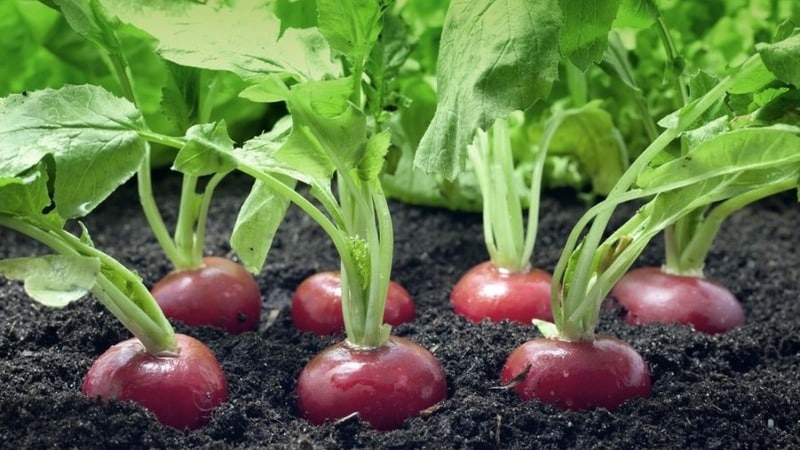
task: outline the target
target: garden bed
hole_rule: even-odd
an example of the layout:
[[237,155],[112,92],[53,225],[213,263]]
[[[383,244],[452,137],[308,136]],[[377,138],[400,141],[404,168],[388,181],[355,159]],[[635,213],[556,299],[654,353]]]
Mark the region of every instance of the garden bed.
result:
[[[537,333],[533,327],[506,323],[473,325],[450,312],[448,291],[462,273],[486,257],[479,215],[390,203],[396,235],[394,277],[416,297],[417,321],[396,328],[394,333],[422,343],[440,360],[447,375],[448,400],[394,431],[377,433],[355,420],[314,427],[295,415],[294,379],[307,361],[323,348],[341,339],[303,335],[293,329],[287,309],[293,288],[315,271],[338,268],[338,256],[318,226],[293,206],[279,232],[264,270],[257,278],[265,302],[260,330],[231,337],[213,329],[189,330],[177,323],[176,330],[197,336],[215,352],[229,380],[230,397],[205,428],[185,433],[159,425],[148,413],[131,403],[102,404],[80,394],[81,380],[94,359],[109,347],[130,335],[100,304],[89,297],[60,310],[46,309],[26,298],[20,283],[0,279],[0,439],[5,448],[559,448],[800,448],[800,256],[798,249],[800,211],[792,194],[760,202],[734,215],[724,226],[707,260],[706,275],[727,285],[742,302],[749,323],[725,335],[706,336],[681,326],[626,327],[619,321],[616,308],[604,309],[598,332],[621,337],[640,352],[651,368],[653,397],[629,401],[616,411],[563,412],[541,403],[521,403],[514,393],[499,388],[498,374],[510,350]],[[135,187],[131,182],[85,220],[97,246],[137,271],[149,285],[170,268],[139,210]],[[553,268],[567,233],[585,208],[569,194],[549,192],[543,200],[535,264],[548,270]],[[209,253],[228,254],[227,235],[249,186],[245,178],[229,177],[214,196],[207,247]],[[44,250],[24,237],[0,229],[0,257],[40,254]],[[169,173],[160,173],[156,193],[176,192],[181,180]],[[663,251],[657,238],[638,262],[658,265]],[[177,198],[162,196],[165,205],[177,204]]]

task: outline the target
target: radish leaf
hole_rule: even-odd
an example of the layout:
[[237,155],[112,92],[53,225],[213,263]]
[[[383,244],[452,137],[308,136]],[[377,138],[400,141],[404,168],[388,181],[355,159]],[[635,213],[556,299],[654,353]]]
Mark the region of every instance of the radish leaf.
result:
[[222,173],[235,169],[236,163],[230,155],[235,143],[230,139],[224,121],[216,123],[195,125],[188,129],[186,134],[187,142],[177,155],[173,165],[173,169],[190,175],[201,176],[217,173]]
[[159,41],[159,52],[164,58],[182,65],[208,69],[232,71],[245,79],[263,76],[269,73],[285,73],[301,80],[321,79],[328,75],[338,75],[342,69],[331,61],[329,46],[316,28],[304,29],[288,29],[281,33],[281,24],[268,5],[262,2],[251,0],[232,3],[215,1],[199,3],[192,1],[159,2],[154,0],[143,2],[126,2],[103,0],[103,5],[120,19],[149,33]]
[[99,258],[74,255],[46,255],[48,256],[12,258],[0,260],[0,274],[9,279],[16,280],[23,280],[26,293],[32,298],[43,305],[51,307],[62,307],[86,295],[93,287],[100,272],[100,262]]
[[472,141],[477,129],[487,129],[498,118],[505,117],[511,110],[526,109],[539,99],[547,97],[553,81],[558,78],[557,67],[559,62],[558,41],[561,22],[558,3],[554,1],[530,2],[522,0],[454,0],[450,5],[442,36],[437,69],[438,91],[439,98],[435,115],[421,140],[415,161],[416,166],[428,172],[440,173],[450,180],[464,167],[467,147]]
[[137,133],[143,126],[140,113],[126,100],[116,97],[99,87],[86,85],[82,86],[67,86],[58,90],[47,89],[22,95],[13,95],[0,100],[0,175],[13,176],[31,167],[48,155],[54,157],[56,168],[53,199],[59,215],[65,218],[85,216],[120,185],[129,179],[141,165],[145,149],[144,142]]
[[559,34],[559,43],[562,55],[570,59],[580,70],[585,70],[592,64],[600,61],[608,44],[608,34],[615,19],[621,0],[607,0],[587,2],[577,2],[569,0],[559,0],[562,16],[563,24]]
[[757,44],[756,48],[760,54],[765,64],[775,75],[780,80],[791,84],[800,89],[800,33],[795,35],[781,41],[770,44]]

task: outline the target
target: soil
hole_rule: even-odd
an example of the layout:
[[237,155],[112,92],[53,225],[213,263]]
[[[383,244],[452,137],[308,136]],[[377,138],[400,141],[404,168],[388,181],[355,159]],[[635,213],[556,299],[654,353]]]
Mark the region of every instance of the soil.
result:
[[[176,322],[176,330],[199,337],[217,354],[230,383],[230,400],[215,411],[211,424],[197,431],[180,431],[159,425],[147,412],[128,402],[100,403],[79,393],[83,376],[96,356],[130,334],[90,296],[62,309],[46,309],[27,299],[20,282],[0,281],[0,447],[17,449],[60,448],[270,448],[325,449],[348,448],[393,449],[420,448],[531,449],[646,448],[767,449],[800,448],[800,304],[798,300],[800,213],[794,193],[760,202],[736,214],[725,224],[707,261],[706,275],[728,286],[744,305],[748,324],[724,335],[707,336],[678,325],[627,326],[620,322],[618,309],[604,309],[598,331],[624,339],[640,352],[651,368],[652,397],[629,401],[615,411],[564,412],[536,402],[521,402],[514,393],[499,388],[499,371],[512,348],[538,335],[533,327],[508,323],[471,324],[453,314],[448,303],[449,290],[463,272],[486,258],[479,215],[391,203],[396,233],[394,276],[416,298],[418,313],[415,323],[397,327],[394,332],[423,344],[441,361],[447,376],[450,396],[443,403],[392,432],[376,432],[355,419],[323,426],[312,426],[295,415],[295,377],[313,355],[342,337],[320,338],[293,330],[287,309],[292,291],[308,274],[338,268],[338,258],[326,237],[312,221],[293,207],[282,225],[264,269],[257,277],[265,303],[260,329],[233,337],[211,328],[189,329]],[[135,195],[135,185],[128,183],[85,221],[97,246],[136,270],[149,286],[171,269],[143,220]],[[566,192],[549,192],[543,200],[535,265],[552,271],[567,232],[585,207]],[[208,254],[231,255],[227,237],[249,185],[245,178],[229,177],[215,196],[207,247]],[[25,238],[0,229],[0,257],[40,254],[45,250]],[[167,209],[176,206],[179,181],[173,174],[160,173],[157,190],[168,224],[175,221]],[[662,246],[657,237],[636,264],[661,264]]]

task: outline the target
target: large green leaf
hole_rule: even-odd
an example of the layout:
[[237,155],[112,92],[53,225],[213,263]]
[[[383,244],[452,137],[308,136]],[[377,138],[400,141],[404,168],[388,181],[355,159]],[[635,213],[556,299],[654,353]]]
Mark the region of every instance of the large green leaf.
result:
[[498,118],[505,117],[511,110],[526,109],[536,101],[548,95],[553,81],[558,78],[557,67],[560,60],[558,44],[561,21],[558,3],[553,0],[534,2],[522,0],[456,0],[451,3],[441,40],[437,72],[439,98],[436,112],[420,144],[415,160],[416,165],[426,171],[440,173],[452,179],[464,165],[466,148],[472,141],[478,128],[486,129]]
[[563,19],[563,23],[559,37],[559,43],[562,54],[569,59],[581,70],[585,70],[592,64],[600,61],[607,46],[608,40],[608,34],[617,15],[621,0],[597,0],[588,2],[569,0],[559,0]]
[[775,126],[766,128],[741,129],[722,134],[704,141],[685,155],[652,169],[641,171],[636,184],[643,189],[676,189],[706,180],[718,178],[720,183],[731,177],[735,177],[737,185],[750,184],[757,186],[759,177],[762,183],[768,182],[771,176],[780,176],[787,171],[794,171],[800,169],[800,130],[790,127]]
[[796,34],[781,41],[770,44],[757,44],[756,47],[762,58],[766,66],[781,80],[800,88],[800,34]]
[[276,157],[297,170],[305,171],[315,178],[328,180],[335,169],[347,170],[356,167],[363,156],[363,145],[366,139],[366,120],[363,113],[350,102],[353,84],[350,78],[332,80],[307,82],[293,87],[286,104],[292,115],[292,132],[285,144],[276,152]]
[[23,280],[26,293],[36,301],[46,306],[53,307],[62,307],[86,295],[93,286],[100,271],[100,262],[98,258],[74,255],[46,255],[48,256],[15,258],[0,260],[0,274],[11,280]]
[[137,1],[102,0],[103,5],[110,13],[150,34],[159,41],[159,53],[165,58],[182,65],[217,70],[231,71],[246,79],[263,76],[268,73],[287,73],[302,80],[321,79],[328,75],[338,75],[342,69],[331,60],[329,46],[316,28],[302,29],[290,28],[281,34],[281,22],[274,14],[269,2],[258,0],[248,0],[233,2],[219,1],[199,2],[188,0],[178,0],[167,2],[157,0]]
[[52,155],[55,161],[54,196],[56,210],[64,219],[85,216],[120,185],[130,178],[140,167],[146,146],[136,131],[143,128],[141,116],[132,104],[111,94],[99,87],[87,86],[67,86],[58,90],[47,89],[22,95],[13,95],[0,100],[0,177],[13,177],[36,164],[47,155]]
[[578,108],[558,113],[553,119],[559,122],[548,151],[552,155],[570,155],[578,161],[582,172],[588,174],[591,178],[594,192],[604,195],[608,194],[627,167],[628,163],[628,155],[625,147],[609,113],[600,108],[599,103],[593,102]]
[[[233,232],[230,239],[232,249],[236,252],[245,268],[251,272],[256,273],[260,272],[265,262],[274,237],[285,215],[290,203],[289,199],[276,193],[260,181],[255,181],[250,193],[239,210]],[[296,181],[283,177],[277,177],[293,190]]]
[[333,0],[317,0],[316,5],[318,16],[318,26],[320,31],[330,44],[333,49],[344,54],[352,64],[361,64],[378,38],[381,28],[381,6],[379,0],[351,0],[347,1]]

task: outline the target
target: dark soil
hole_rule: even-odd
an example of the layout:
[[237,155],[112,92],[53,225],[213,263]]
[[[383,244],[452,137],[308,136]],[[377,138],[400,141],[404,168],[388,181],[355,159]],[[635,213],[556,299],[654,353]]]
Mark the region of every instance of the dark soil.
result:
[[[599,331],[625,339],[641,353],[651,368],[653,397],[630,401],[615,411],[563,412],[537,402],[521,403],[513,392],[498,389],[498,375],[507,355],[517,345],[538,334],[532,327],[506,323],[473,325],[453,315],[448,304],[449,290],[462,272],[485,258],[480,216],[392,203],[397,242],[394,275],[416,298],[419,316],[414,324],[397,327],[394,332],[428,347],[445,367],[450,397],[437,408],[391,432],[375,432],[355,420],[315,427],[295,416],[294,379],[311,356],[339,339],[303,335],[292,329],[287,308],[293,288],[305,277],[319,270],[337,269],[338,258],[324,235],[313,222],[292,207],[277,237],[266,267],[258,277],[264,300],[264,316],[259,331],[231,337],[213,329],[190,330],[177,323],[176,330],[197,336],[216,352],[230,383],[230,400],[215,412],[211,425],[190,433],[162,427],[145,411],[130,403],[101,404],[80,394],[81,380],[95,357],[130,334],[91,297],[59,310],[47,309],[28,300],[19,282],[0,281],[0,448],[291,448],[314,449],[357,448],[614,448],[656,448],[761,449],[800,448],[800,256],[798,250],[800,211],[792,194],[757,204],[735,215],[725,225],[707,262],[706,275],[727,285],[742,301],[749,323],[725,335],[706,336],[682,326],[629,327],[619,322],[617,309],[604,310]],[[97,245],[140,273],[149,285],[170,269],[147,227],[135,197],[135,186],[127,185],[85,221]],[[561,245],[584,205],[551,192],[543,201],[535,264],[552,271]],[[230,178],[215,198],[207,251],[219,255],[230,255],[227,238],[237,210],[249,186],[242,178]],[[0,229],[0,257],[42,254],[43,249],[22,237]],[[163,175],[157,190],[164,208],[176,205],[177,178]],[[661,242],[655,239],[638,264],[661,264]]]

